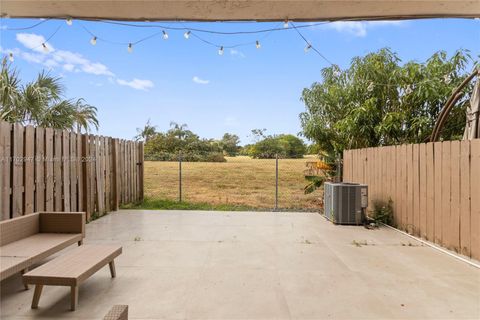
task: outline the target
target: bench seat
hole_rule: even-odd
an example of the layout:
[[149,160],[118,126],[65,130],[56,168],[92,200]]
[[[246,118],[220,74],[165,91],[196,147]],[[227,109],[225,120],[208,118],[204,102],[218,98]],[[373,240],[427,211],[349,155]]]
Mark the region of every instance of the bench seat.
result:
[[75,243],[81,244],[85,235],[85,213],[81,212],[38,212],[0,222],[0,281],[5,279],[19,272],[24,273],[32,265],[40,262],[47,257]]
[[37,308],[43,286],[47,285],[62,286],[71,286],[71,309],[75,311],[78,300],[78,286],[103,267],[109,264],[111,275],[113,279],[116,274],[115,272],[114,259],[122,253],[122,247],[117,245],[83,245],[62,255],[23,275],[23,279],[26,284],[35,284],[35,290],[32,303],[32,308]]
[[73,244],[77,243],[83,239],[82,234],[44,233],[39,233],[3,246],[0,249],[0,256],[5,257],[28,257],[32,259],[31,263],[36,263],[53,254]]
[[2,257],[4,256],[0,257],[0,267],[2,271],[0,274],[1,276],[0,281],[14,274],[19,273],[26,269],[32,264],[30,258],[26,257]]

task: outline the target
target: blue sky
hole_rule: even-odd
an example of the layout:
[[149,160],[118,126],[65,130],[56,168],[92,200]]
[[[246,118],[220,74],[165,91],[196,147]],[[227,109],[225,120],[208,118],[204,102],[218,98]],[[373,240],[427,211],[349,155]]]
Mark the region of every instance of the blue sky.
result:
[[[162,30],[150,28],[135,28],[96,22],[74,21],[70,27],[62,20],[49,20],[34,28],[26,30],[10,30],[6,29],[31,26],[41,20],[1,19],[1,50],[3,54],[14,53],[14,65],[20,70],[22,79],[29,82],[43,69],[63,78],[69,98],[85,98],[87,102],[97,107],[100,123],[99,134],[130,139],[136,134],[136,128],[144,125],[148,119],[161,130],[167,130],[171,121],[188,124],[189,128],[203,137],[220,138],[226,131],[240,135],[243,144],[250,142],[250,129],[265,128],[269,134],[288,133],[296,134],[301,130],[298,116],[305,108],[300,99],[302,89],[321,79],[320,70],[329,65],[312,51],[304,53],[305,43],[293,29],[266,34],[234,35],[219,35],[196,33],[204,39],[225,47],[245,43],[250,44],[226,50],[221,57],[217,49],[193,37],[187,40],[183,36],[184,31],[168,31],[169,39],[164,41],[160,35],[133,46],[133,53],[127,52],[127,43],[136,41]],[[345,69],[353,57],[388,47],[397,52],[403,61],[412,60],[423,61],[440,49],[451,53],[460,48],[469,49],[476,57],[480,52],[480,20],[436,19],[384,22],[337,22],[301,29],[305,37],[332,62]],[[159,24],[174,27],[196,28],[223,31],[243,31],[283,27],[283,23],[164,23]],[[50,37],[59,27],[58,31],[47,43],[49,53],[42,51],[41,43]],[[99,38],[95,46],[90,44],[91,36],[83,26]],[[260,40],[261,48],[255,49],[255,40]]]

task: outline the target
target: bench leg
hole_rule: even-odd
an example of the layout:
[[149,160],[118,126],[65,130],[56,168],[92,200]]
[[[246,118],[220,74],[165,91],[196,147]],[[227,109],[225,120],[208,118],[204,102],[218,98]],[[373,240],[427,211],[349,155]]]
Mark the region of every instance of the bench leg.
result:
[[35,287],[32,303],[31,308],[33,309],[37,309],[40,297],[43,287],[43,285],[36,284]]
[[83,244],[83,240],[79,240],[81,241],[78,241],[78,246],[84,245]]
[[[28,284],[23,280],[23,277],[22,280],[24,286],[27,291],[29,288]],[[27,269],[26,267],[25,269],[21,271],[22,276],[23,275],[29,271],[28,267]]]
[[114,261],[112,260],[109,264],[110,271],[111,273],[111,277],[114,278],[116,277],[116,273]]
[[75,311],[78,304],[78,286],[71,286],[71,311]]

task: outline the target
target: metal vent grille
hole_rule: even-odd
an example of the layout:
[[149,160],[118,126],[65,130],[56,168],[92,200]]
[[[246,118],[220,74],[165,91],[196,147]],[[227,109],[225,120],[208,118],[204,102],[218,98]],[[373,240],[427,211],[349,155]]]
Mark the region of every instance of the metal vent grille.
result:
[[324,215],[335,224],[350,224],[357,225],[362,224],[362,204],[365,200],[362,203],[362,189],[364,190],[363,195],[365,198],[367,193],[366,190],[367,186],[365,185],[346,183],[332,183],[326,182],[324,188]]

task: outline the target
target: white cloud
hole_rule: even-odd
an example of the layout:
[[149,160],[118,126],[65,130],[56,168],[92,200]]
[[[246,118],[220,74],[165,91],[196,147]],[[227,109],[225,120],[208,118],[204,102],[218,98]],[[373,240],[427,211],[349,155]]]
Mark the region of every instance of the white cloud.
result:
[[58,67],[59,63],[52,59],[48,59],[42,64],[45,66],[50,69],[55,69],[53,68]]
[[138,90],[149,91],[147,90],[154,87],[154,86],[153,82],[149,80],[143,80],[134,78],[132,81],[128,81],[121,79],[117,79],[116,81],[119,85],[128,86],[134,89]]
[[[82,56],[81,54],[69,51],[61,50],[57,50],[59,51],[53,53],[53,58],[57,61],[63,63],[67,65],[72,65],[78,67],[82,71],[89,74],[111,76],[115,75],[108,69],[108,67],[102,64],[97,62],[93,62]],[[73,70],[75,68],[67,67]]]
[[42,44],[45,44],[50,52],[51,52],[55,51],[54,47],[49,43],[46,40],[43,36],[31,33],[20,33],[16,34],[16,40],[18,41],[27,48],[41,53],[46,53],[43,48]]
[[70,72],[74,71],[75,67],[75,65],[71,64],[64,64],[62,67],[65,71],[69,71]]
[[209,80],[201,79],[200,77],[196,76],[194,76],[192,80],[194,82],[198,84],[200,84],[205,85],[210,83],[210,81]]
[[[39,53],[24,52],[18,49],[16,55],[29,62],[41,64],[50,69],[62,66],[64,70],[69,71],[82,72],[95,75],[114,76],[114,74],[104,64],[97,62],[93,62],[83,56],[82,54],[65,50],[55,50],[52,45],[46,42],[43,36],[31,33],[18,33],[16,38],[23,46]],[[48,52],[43,51],[42,43],[46,43],[49,50]]]
[[59,62],[63,62],[72,64],[77,65],[89,64],[89,60],[83,57],[81,54],[63,50],[59,50],[54,54],[54,59]]
[[234,49],[230,49],[230,55],[240,58],[246,58],[246,55],[242,52],[238,50]]
[[333,29],[341,33],[347,33],[357,37],[365,37],[367,34],[369,29],[382,26],[399,26],[404,25],[404,21],[337,21],[321,26],[329,29]]
[[[32,63],[40,64],[50,69],[60,68],[61,70],[69,72],[81,72],[89,74],[108,77],[109,82],[139,90],[147,91],[155,86],[151,80],[144,80],[135,78],[130,81],[117,78],[115,74],[105,65],[99,62],[93,62],[79,53],[66,50],[57,50],[49,43],[45,39],[42,35],[31,33],[18,33],[16,36],[17,41],[23,45],[27,49],[33,51],[24,51],[18,48],[12,49],[4,49],[0,47],[0,52],[12,52],[15,56]],[[194,81],[198,83],[206,84],[210,81],[195,77]],[[44,51],[42,45],[44,42],[49,49],[48,52]]]
[[44,56],[39,54],[24,52],[18,51],[17,54],[13,53],[15,54],[13,55],[20,55],[21,58],[29,62],[35,63],[42,64],[44,60]]
[[100,63],[90,63],[82,65],[82,70],[86,73],[88,73],[96,75],[100,75],[113,76],[113,73],[107,69],[109,68]]

